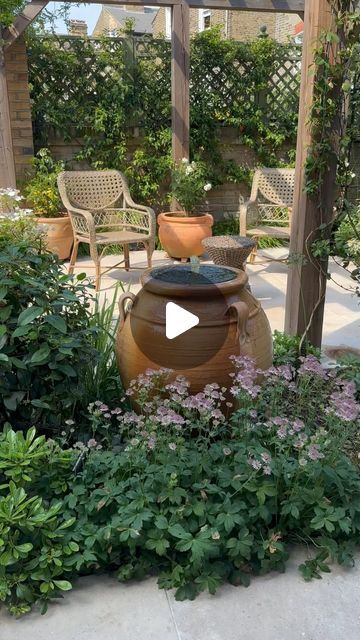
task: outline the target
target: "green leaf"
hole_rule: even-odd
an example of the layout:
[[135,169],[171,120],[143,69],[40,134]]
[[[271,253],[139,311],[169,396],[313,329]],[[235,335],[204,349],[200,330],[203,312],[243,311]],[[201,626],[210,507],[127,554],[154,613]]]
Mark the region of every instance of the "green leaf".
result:
[[45,317],[45,321],[56,329],[63,334],[67,334],[67,327],[66,323],[64,319],[58,315],[49,315]]
[[12,335],[13,338],[18,337],[22,337],[28,333],[32,329],[31,325],[25,325],[27,326],[23,326],[16,328]]
[[168,527],[168,522],[165,516],[161,515],[158,515],[155,519],[155,524],[156,528],[163,530],[167,529]]
[[15,411],[16,410],[18,405],[23,399],[25,395],[25,392],[17,391],[19,392],[14,392],[9,396],[4,398],[3,401],[6,408],[11,411]]
[[18,545],[15,547],[18,552],[23,553],[27,553],[33,549],[33,545],[30,543],[23,543],[25,544]]
[[194,600],[197,594],[197,590],[194,584],[195,583],[187,583],[187,584],[178,588],[175,594],[175,599],[178,601],[183,601],[187,599],[190,600]]
[[46,361],[48,358],[50,354],[50,349],[48,344],[43,344],[38,350],[34,352],[30,360],[31,365],[32,364],[40,364]]
[[7,550],[0,555],[0,565],[3,566],[8,566],[14,563],[15,561],[13,556],[11,550]]
[[29,307],[20,313],[17,323],[19,326],[23,326],[27,325],[31,323],[38,317],[43,314],[44,310],[43,307],[33,306]]
[[179,524],[175,524],[175,525],[170,526],[168,530],[171,535],[177,538],[179,538],[185,540],[192,540],[193,536],[188,532]]
[[69,581],[65,580],[55,580],[53,581],[56,587],[63,591],[68,591],[72,589],[72,585]]

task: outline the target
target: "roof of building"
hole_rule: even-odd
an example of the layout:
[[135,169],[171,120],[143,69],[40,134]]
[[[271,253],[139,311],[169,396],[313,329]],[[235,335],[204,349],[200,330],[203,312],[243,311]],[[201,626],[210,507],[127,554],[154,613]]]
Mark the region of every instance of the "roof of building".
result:
[[110,5],[102,5],[106,10],[120,25],[124,24],[126,20],[134,20],[134,32],[138,34],[146,33],[151,34],[153,31],[153,27],[152,23],[156,10],[148,10],[144,12],[136,11],[131,12],[121,8]]

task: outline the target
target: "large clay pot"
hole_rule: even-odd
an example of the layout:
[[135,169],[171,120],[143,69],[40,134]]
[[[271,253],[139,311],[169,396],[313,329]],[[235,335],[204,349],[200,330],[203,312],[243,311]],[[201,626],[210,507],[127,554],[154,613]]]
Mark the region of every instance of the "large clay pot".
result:
[[[205,384],[215,382],[228,388],[231,383],[230,374],[234,369],[229,357],[233,355],[248,355],[255,358],[258,368],[267,369],[272,363],[272,336],[268,320],[260,304],[245,287],[248,279],[245,272],[227,267],[222,269],[230,272],[233,279],[215,286],[207,284],[193,286],[166,282],[155,279],[160,267],[146,271],[142,278],[143,287],[137,295],[124,293],[119,300],[120,322],[116,342],[116,353],[118,366],[123,386],[127,388],[132,380],[149,368],[158,369],[161,365],[173,369],[175,375],[182,374],[190,381],[193,394],[202,390]],[[200,317],[200,324],[173,340],[166,339],[166,305],[170,301]],[[177,265],[168,269],[181,269],[187,266]],[[218,343],[219,349],[213,349]],[[215,266],[205,265],[210,268]]]
[[68,215],[62,215],[64,216],[54,218],[38,217],[37,220],[41,229],[46,232],[47,240],[47,247],[51,252],[56,254],[59,258],[64,260],[69,258],[73,242],[73,232],[70,219]]
[[204,249],[202,245],[202,240],[212,235],[213,217],[209,214],[188,217],[184,212],[170,212],[166,213],[162,213],[158,216],[159,232],[159,238],[164,249],[170,257],[177,258],[189,258],[192,256],[199,256],[204,253]]

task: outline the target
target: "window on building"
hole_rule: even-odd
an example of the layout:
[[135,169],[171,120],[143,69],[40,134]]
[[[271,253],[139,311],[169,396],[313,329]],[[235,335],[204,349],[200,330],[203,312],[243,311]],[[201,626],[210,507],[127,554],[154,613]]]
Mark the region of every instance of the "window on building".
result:
[[211,11],[207,9],[202,9],[204,10],[199,10],[199,31],[203,31],[210,28],[211,26]]

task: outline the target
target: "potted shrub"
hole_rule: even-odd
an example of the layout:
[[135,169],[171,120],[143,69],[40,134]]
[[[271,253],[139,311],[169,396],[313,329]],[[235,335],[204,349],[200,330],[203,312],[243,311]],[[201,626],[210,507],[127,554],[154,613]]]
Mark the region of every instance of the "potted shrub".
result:
[[172,170],[172,187],[171,196],[184,209],[181,211],[161,213],[158,217],[159,231],[159,237],[163,247],[171,257],[185,259],[194,256],[200,256],[204,251],[202,244],[202,240],[212,235],[213,217],[207,213],[195,213],[195,209],[206,197],[212,186],[206,179],[206,168],[203,162],[189,162],[186,158]]
[[64,168],[64,163],[60,161],[54,162],[48,149],[41,149],[34,159],[33,164],[35,171],[33,176],[26,185],[25,192],[26,198],[34,213],[37,218],[37,222],[46,235],[47,247],[51,252],[57,254],[60,259],[67,259],[70,254],[73,242],[73,233],[70,219],[67,213],[63,211],[63,206],[58,192],[56,180],[58,175]]

